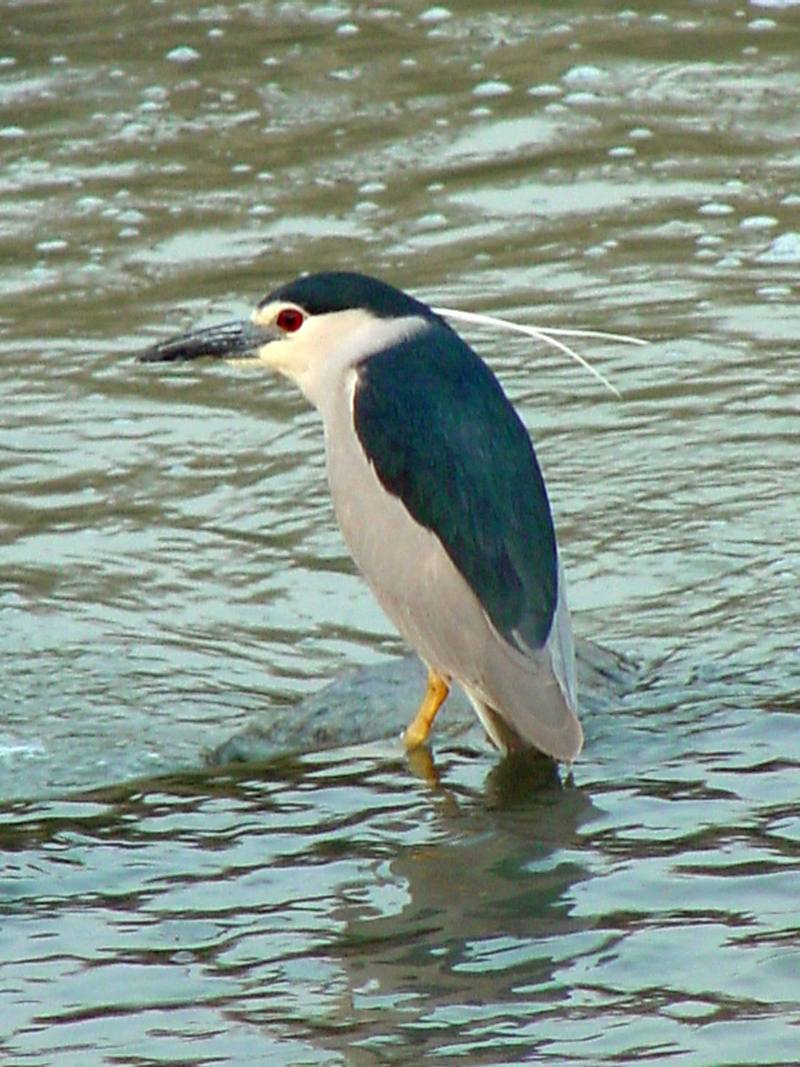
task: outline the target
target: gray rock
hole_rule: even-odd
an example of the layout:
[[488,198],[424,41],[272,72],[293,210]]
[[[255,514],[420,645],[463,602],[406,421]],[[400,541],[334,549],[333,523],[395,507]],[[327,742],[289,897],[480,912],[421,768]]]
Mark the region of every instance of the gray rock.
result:
[[[316,694],[271,719],[267,716],[229,738],[207,755],[207,763],[214,766],[242,763],[269,762],[290,756],[392,740],[396,741],[399,754],[401,735],[416,710],[425,688],[425,668],[416,656],[410,655],[342,674]],[[576,642],[581,718],[587,734],[593,718],[612,708],[634,685],[639,668],[624,657],[585,639]],[[483,750],[488,744],[475,714],[461,690],[456,685],[436,721],[435,741],[446,740]]]

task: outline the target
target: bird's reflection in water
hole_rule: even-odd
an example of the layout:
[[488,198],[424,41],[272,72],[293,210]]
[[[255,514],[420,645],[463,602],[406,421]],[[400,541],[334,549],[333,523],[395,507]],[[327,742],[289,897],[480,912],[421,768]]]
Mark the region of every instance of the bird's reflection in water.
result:
[[[528,753],[495,763],[477,788],[464,785],[464,773],[476,753],[450,749],[431,756],[429,770],[438,782],[428,802],[433,840],[410,846],[396,845],[391,859],[376,866],[375,874],[387,893],[373,892],[360,901],[345,891],[333,916],[342,923],[342,933],[329,948],[346,977],[350,1034],[368,1047],[390,1031],[396,1040],[412,1040],[421,1055],[453,1037],[453,1025],[460,1019],[466,1031],[486,1005],[510,1020],[529,1011],[537,986],[550,1006],[571,996],[568,987],[554,987],[564,936],[582,935],[592,921],[575,909],[575,887],[590,876],[575,850],[580,827],[595,811],[589,797],[567,776],[563,781],[553,762]],[[332,1034],[331,1048],[338,1048],[338,1038]]]
[[[534,794],[549,790],[560,790],[562,786],[562,775],[558,764],[548,757],[534,750],[527,750],[503,756],[486,776],[485,795],[488,806],[498,808],[510,807],[519,802],[524,802]],[[434,789],[444,789],[443,774],[434,751],[426,746],[407,753],[408,765],[413,774]],[[466,758],[475,758],[476,753],[471,749],[460,750]]]

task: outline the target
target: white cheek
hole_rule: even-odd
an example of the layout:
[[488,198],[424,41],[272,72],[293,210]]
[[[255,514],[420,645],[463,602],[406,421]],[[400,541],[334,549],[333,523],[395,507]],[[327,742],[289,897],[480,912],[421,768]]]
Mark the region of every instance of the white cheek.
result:
[[290,377],[294,377],[293,370],[298,361],[297,347],[294,341],[288,339],[272,341],[258,349],[257,361],[263,365],[285,374]]
[[[425,320],[415,317],[391,320],[376,319],[369,313],[359,308],[308,318],[297,331],[263,346],[258,352],[258,363],[284,375],[297,384],[310,402],[318,407],[332,394],[338,395],[347,372],[362,358],[392,345],[426,328]],[[263,318],[267,318],[270,309],[264,309]]]

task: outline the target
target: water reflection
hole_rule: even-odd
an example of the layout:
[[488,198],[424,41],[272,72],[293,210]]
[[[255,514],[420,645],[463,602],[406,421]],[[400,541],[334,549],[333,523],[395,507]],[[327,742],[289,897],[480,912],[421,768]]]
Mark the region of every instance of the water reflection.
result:
[[[369,753],[307,757],[262,768],[146,780],[46,804],[27,802],[5,808],[0,840],[6,858],[2,883],[4,984],[1,996],[6,1017],[30,1019],[11,1048],[50,1048],[88,1041],[109,1051],[129,1046],[168,1009],[171,1022],[156,1043],[168,1055],[170,1034],[190,1038],[202,1020],[204,1050],[212,1055],[233,1017],[248,1027],[250,1056],[287,1047],[296,1058],[317,1051],[415,1046],[437,1055],[473,1055],[500,1041],[506,1057],[569,1047],[564,1019],[583,1018],[592,1031],[587,1056],[624,1045],[598,1030],[598,1018],[612,1009],[633,1033],[650,1017],[677,1039],[687,1013],[711,1021],[736,1002],[738,1012],[757,1010],[732,978],[713,996],[716,963],[741,947],[757,952],[759,973],[785,974],[795,950],[781,923],[780,901],[792,878],[791,794],[798,761],[766,759],[781,712],[756,725],[745,711],[724,713],[745,691],[742,681],[706,678],[718,695],[701,701],[694,677],[682,694],[662,674],[616,714],[617,726],[593,740],[594,757],[583,763],[574,782],[525,780],[542,767],[499,764],[454,746],[438,753],[439,788],[411,779],[401,760]],[[49,970],[47,1006],[33,1016],[23,1005],[43,967]],[[635,992],[639,984],[653,985],[653,954],[670,961],[648,999]],[[760,902],[760,913],[740,908],[749,893]],[[781,1048],[786,1026],[778,1027],[771,1048]],[[693,761],[686,761],[686,735],[692,736]],[[109,1015],[121,1021],[109,1032]]]
[[[2,832],[3,847],[16,851],[43,850],[58,881],[45,899],[40,882],[8,877],[4,897],[12,945],[18,921],[28,922],[33,893],[39,900],[37,926],[49,932],[50,952],[84,929],[84,949],[77,956],[73,948],[58,967],[72,992],[33,1021],[33,1029],[55,1029],[67,1046],[77,1027],[100,1037],[108,1014],[123,1017],[168,1002],[178,1031],[191,1024],[190,1006],[223,1011],[261,1027],[281,1018],[299,1028],[332,1027],[331,1048],[341,1025],[365,1047],[386,1030],[387,1016],[403,1028],[423,1021],[432,1041],[453,1006],[484,1002],[499,1013],[520,1011],[529,997],[514,990],[521,973],[529,983],[549,983],[556,965],[542,948],[586,924],[570,919],[569,890],[588,873],[577,857],[570,859],[579,826],[591,816],[591,805],[581,791],[552,784],[521,799],[518,780],[507,767],[504,782],[495,777],[487,790],[464,781],[432,798],[425,786],[400,803],[390,770],[332,760],[275,770],[263,779],[230,777],[166,779],[96,793],[47,810],[21,804]],[[173,971],[181,972],[178,995],[169,991]],[[15,980],[24,980],[26,964],[13,966]],[[13,982],[3,997],[13,1003]],[[434,1022],[429,1020],[435,988]]]
[[[368,900],[350,899],[334,913],[346,925],[331,949],[347,976],[358,1047],[376,1049],[409,1040],[421,1052],[447,1049],[447,1055],[473,1055],[483,1043],[479,1035],[492,1019],[514,1022],[503,1041],[504,1058],[532,1051],[522,1023],[537,1012],[537,1002],[544,1001],[550,1011],[569,1000],[569,990],[557,981],[564,937],[585,933],[588,922],[571,915],[571,890],[590,873],[573,851],[578,826],[591,817],[592,804],[579,789],[560,789],[554,784],[522,799],[520,776],[507,767],[489,784],[490,806],[479,813],[472,797],[466,811],[450,796],[436,807],[434,826],[438,841],[408,850],[382,866]],[[387,1011],[395,1015],[404,1037],[387,1038]],[[394,888],[383,902],[380,890],[387,882]],[[328,1047],[346,1047],[333,1040]]]

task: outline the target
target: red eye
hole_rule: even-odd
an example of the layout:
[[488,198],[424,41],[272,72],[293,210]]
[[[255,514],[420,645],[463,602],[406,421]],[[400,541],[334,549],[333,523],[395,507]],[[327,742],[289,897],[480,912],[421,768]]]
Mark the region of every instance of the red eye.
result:
[[304,316],[302,312],[295,308],[284,308],[279,313],[275,322],[279,328],[288,333],[297,331],[302,325],[304,321]]

